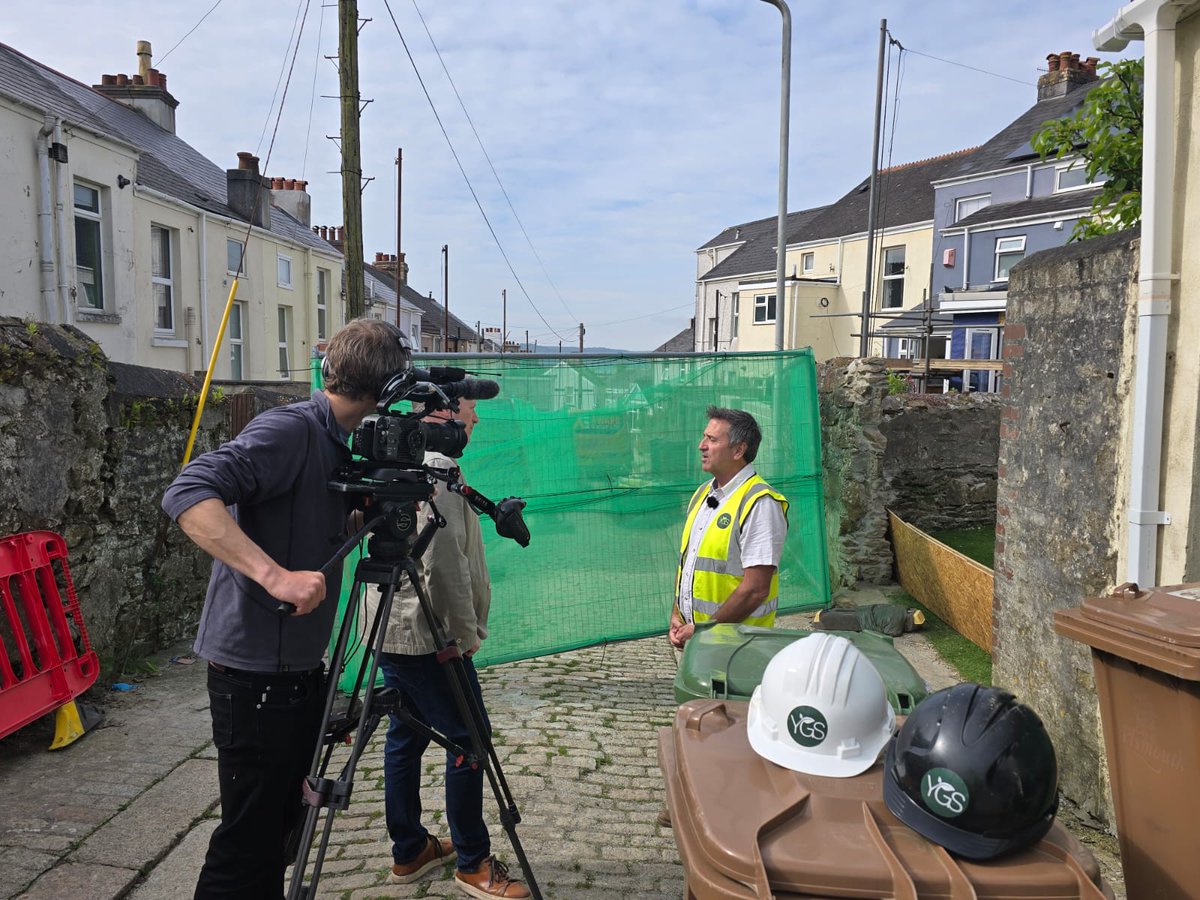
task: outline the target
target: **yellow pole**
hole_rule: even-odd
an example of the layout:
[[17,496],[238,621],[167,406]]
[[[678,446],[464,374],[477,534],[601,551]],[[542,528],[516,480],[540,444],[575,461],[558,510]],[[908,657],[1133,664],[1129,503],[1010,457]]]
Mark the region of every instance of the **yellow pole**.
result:
[[239,280],[235,274],[232,281],[229,293],[205,375],[203,386],[198,400],[197,407],[185,450],[181,467],[186,465],[190,459],[203,410],[208,394],[219,350],[222,344],[228,320],[236,294]]

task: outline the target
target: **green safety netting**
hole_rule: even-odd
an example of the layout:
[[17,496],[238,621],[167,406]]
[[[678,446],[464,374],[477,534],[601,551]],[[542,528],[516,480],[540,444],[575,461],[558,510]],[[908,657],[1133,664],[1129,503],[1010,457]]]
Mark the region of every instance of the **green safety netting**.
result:
[[[497,536],[489,519],[482,522],[493,589],[488,637],[475,659],[479,665],[516,660],[599,643],[664,633],[670,611],[685,505],[704,478],[697,449],[709,404],[746,409],[758,419],[765,437],[754,466],[790,500],[789,530],[780,571],[780,612],[825,606],[829,602],[815,366],[810,350],[708,355],[544,356],[526,354],[419,356],[418,366],[457,365],[501,383],[500,397],[477,403],[480,420],[462,460],[463,480],[494,500],[513,495],[523,497],[532,540],[528,549]],[[346,587],[352,582],[354,558],[347,561]]]

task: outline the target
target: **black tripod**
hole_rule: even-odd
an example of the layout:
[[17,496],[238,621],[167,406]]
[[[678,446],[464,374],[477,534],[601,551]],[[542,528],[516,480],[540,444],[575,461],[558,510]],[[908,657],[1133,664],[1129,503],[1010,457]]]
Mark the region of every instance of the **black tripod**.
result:
[[[316,893],[336,811],[348,807],[353,785],[353,774],[370,737],[384,716],[395,715],[408,726],[446,749],[465,765],[483,766],[499,809],[499,816],[534,900],[542,898],[516,830],[520,815],[489,737],[456,642],[447,637],[420,582],[414,561],[424,554],[436,530],[446,524],[430,500],[433,489],[427,480],[407,483],[390,482],[385,490],[373,489],[381,513],[359,533],[373,530],[367,553],[357,565],[350,597],[353,604],[365,585],[379,585],[382,595],[365,644],[369,664],[361,667],[346,711],[334,713],[338,679],[344,667],[352,616],[349,604],[345,611],[332,657],[321,730],[310,771],[303,785],[303,799],[307,808],[300,832],[287,900],[312,900]],[[399,692],[391,688],[374,688],[392,602],[402,574],[406,575],[417,596],[424,619],[438,648],[437,661],[444,665],[460,716],[468,727],[472,747],[462,748],[414,717],[402,704]],[[354,733],[351,754],[335,778],[326,777],[335,744]],[[321,809],[327,810],[308,884],[304,879]],[[418,500],[427,501],[431,516],[415,538]],[[465,495],[470,490],[450,476],[449,488]],[[342,548],[335,560],[349,552],[357,538]]]

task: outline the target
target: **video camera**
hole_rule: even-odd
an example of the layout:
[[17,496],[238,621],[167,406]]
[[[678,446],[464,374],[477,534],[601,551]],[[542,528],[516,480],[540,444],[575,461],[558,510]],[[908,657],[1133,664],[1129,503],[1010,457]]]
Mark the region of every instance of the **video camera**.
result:
[[[410,366],[392,376],[381,389],[376,413],[365,418],[351,437],[351,451],[357,458],[337,472],[330,488],[348,493],[367,495],[371,500],[408,501],[427,501],[433,496],[435,480],[446,481],[448,489],[465,497],[475,510],[494,519],[498,535],[516,540],[523,547],[528,545],[531,537],[521,514],[526,502],[510,496],[496,504],[458,480],[458,469],[447,471],[423,465],[427,450],[457,459],[467,445],[466,425],[457,419],[440,422],[422,421],[431,413],[441,410],[458,411],[458,400],[492,399],[500,393],[498,382],[469,376],[466,370],[454,367],[419,368]],[[417,523],[412,515],[389,516],[390,529],[397,538],[409,535]],[[394,413],[390,407],[405,400],[414,403],[414,412]]]

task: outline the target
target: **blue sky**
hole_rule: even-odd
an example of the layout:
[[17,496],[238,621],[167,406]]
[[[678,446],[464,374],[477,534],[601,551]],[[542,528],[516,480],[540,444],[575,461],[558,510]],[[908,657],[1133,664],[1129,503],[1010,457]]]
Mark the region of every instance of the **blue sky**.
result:
[[[395,154],[404,148],[404,243],[414,288],[442,299],[441,246],[450,245],[450,309],[465,320],[500,326],[502,289],[507,289],[509,338],[573,346],[582,320],[587,344],[648,351],[687,325],[695,295],[695,248],[728,225],[775,215],[777,199],[781,16],[763,0],[491,0],[387,0],[361,0],[360,90],[371,101],[362,117],[363,169],[373,179],[363,194],[366,256],[395,250]],[[895,164],[980,144],[1035,102],[1035,81],[1049,51],[1096,55],[1090,37],[1117,9],[1078,0],[996,3],[854,2],[794,4],[789,210],[830,203],[869,171],[879,19],[906,48],[890,157]],[[342,222],[338,149],[327,137],[339,131],[336,70],[337,16],[335,3],[222,0],[197,29],[172,50],[216,0],[100,3],[65,0],[54,5],[54,27],[47,27],[44,7],[28,4],[5,11],[0,40],[82,82],[97,83],[102,73],[136,72],[135,41],[147,39],[176,99],[178,133],[221,167],[234,167],[238,150],[256,150],[265,161],[297,21],[305,21],[267,174],[308,179],[315,225]],[[516,277],[510,272],[447,146],[391,19],[392,13]],[[419,8],[509,197],[501,192],[421,23]]]

